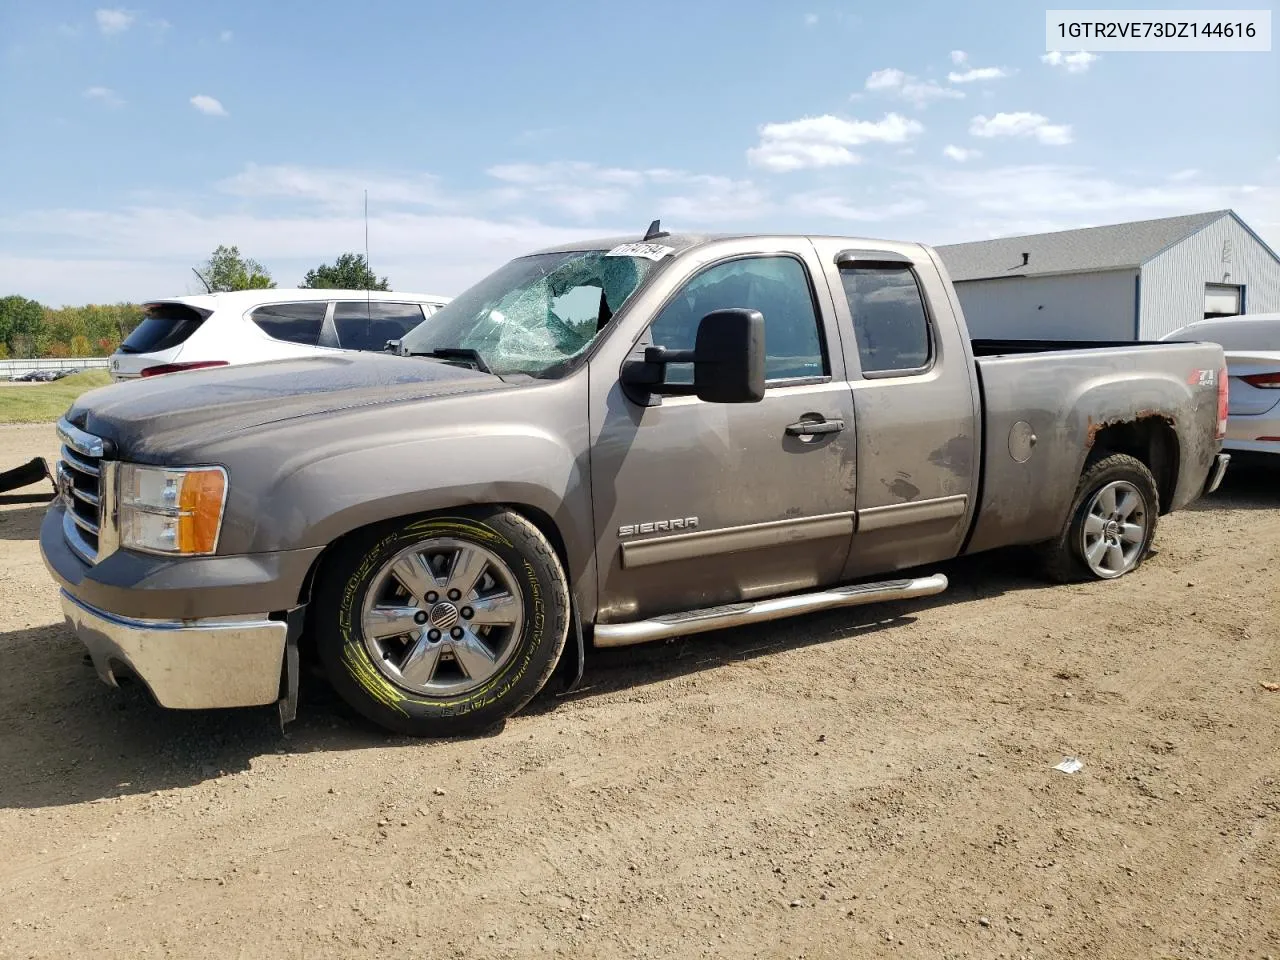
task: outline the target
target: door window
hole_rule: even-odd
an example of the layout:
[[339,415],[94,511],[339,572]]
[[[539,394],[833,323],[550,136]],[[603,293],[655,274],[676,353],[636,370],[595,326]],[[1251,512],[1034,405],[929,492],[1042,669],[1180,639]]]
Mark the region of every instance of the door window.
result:
[[[691,279],[651,324],[652,343],[675,350],[694,349],[698,324],[706,314],[721,309],[742,308],[759,310],[764,317],[767,381],[778,381],[826,376],[829,372],[818,318],[805,266],[794,257],[782,255],[742,258],[711,266]],[[668,364],[667,382],[692,383],[692,364]]]
[[932,339],[923,299],[914,273],[907,267],[842,267],[839,273],[852,317],[862,374],[880,374],[921,372],[929,366],[932,358]]
[[251,314],[252,321],[270,337],[281,341],[310,346],[318,346],[328,303],[311,301],[268,305],[257,308]]
[[336,303],[333,319],[339,346],[344,349],[382,351],[388,340],[399,340],[424,320],[422,307],[414,303],[399,303],[350,301]]

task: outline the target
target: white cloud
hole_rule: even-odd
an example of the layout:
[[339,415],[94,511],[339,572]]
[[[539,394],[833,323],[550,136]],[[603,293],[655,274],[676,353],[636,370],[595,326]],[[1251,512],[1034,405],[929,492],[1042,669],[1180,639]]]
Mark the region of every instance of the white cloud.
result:
[[1093,63],[1099,59],[1098,55],[1087,51],[1082,51],[1064,54],[1060,51],[1051,51],[1041,56],[1041,61],[1054,67],[1063,67],[1069,73],[1082,73],[1087,71]]
[[688,181],[689,190],[660,200],[657,209],[661,216],[677,219],[685,228],[734,221],[749,220],[770,212],[772,205],[763,190],[752,182],[711,175],[692,176]]
[[747,151],[748,160],[752,165],[776,172],[790,172],[803,169],[843,166],[861,163],[861,157],[844,147],[829,144],[796,142],[766,141]]
[[[516,163],[492,166],[486,172],[496,179],[527,186],[572,182],[579,177],[599,182],[633,187],[641,184],[646,177],[643,171],[622,168],[602,167],[587,162],[571,161],[559,161],[545,164]],[[668,171],[657,171],[659,177]]]
[[790,122],[766,124],[760,127],[760,143],[746,152],[751,164],[776,172],[788,172],[802,169],[841,166],[859,163],[860,157],[848,148],[872,142],[903,143],[922,132],[924,128],[919,122],[889,112],[879,121],[846,120],[832,115],[809,117]]
[[815,13],[807,13],[804,17],[804,22],[806,26],[815,26],[819,21],[819,16]]
[[944,156],[954,161],[962,163],[981,156],[981,152],[975,149],[967,148],[948,144],[942,151]]
[[583,162],[562,161],[545,164],[514,163],[492,166],[485,172],[507,186],[496,193],[496,200],[514,204],[537,202],[550,206],[578,220],[591,220],[602,214],[621,210],[627,206],[633,191],[645,184],[645,175],[640,171],[617,168],[606,168]]
[[128,29],[136,19],[135,13],[119,8],[111,9],[103,8],[95,11],[95,18],[100,31],[105,35],[113,35],[121,33]]
[[968,56],[966,52],[961,50],[952,50],[950,53],[951,62],[956,65],[962,65],[968,60]]
[[230,42],[233,38],[233,32],[230,30],[222,30],[219,34],[219,40],[224,43]]
[[948,81],[959,84],[1005,78],[1011,75],[1011,71],[999,67],[987,67],[983,68],[972,68],[962,73],[953,71],[948,74]]
[[858,205],[850,202],[847,198],[835,193],[818,191],[792,195],[785,200],[785,208],[812,217],[829,217],[841,220],[860,222],[884,222],[920,213],[928,207],[923,200],[913,198],[882,205]]
[[201,94],[191,97],[189,101],[194,108],[206,115],[224,117],[229,115],[221,102],[215,98]]
[[894,68],[887,68],[875,71],[869,75],[864,85],[866,90],[882,90],[900,87],[906,79],[906,75],[904,71]]
[[869,75],[864,85],[867,91],[885,92],[911,102],[918,107],[924,107],[931,101],[941,99],[961,99],[965,96],[963,92],[944,87],[930,80],[921,81],[916,77],[896,68],[888,68],[875,71]]
[[1200,172],[1198,169],[1191,168],[1185,169],[1169,174],[1167,179],[1173,182],[1185,182],[1196,178]]
[[985,138],[1000,137],[1028,137],[1033,138],[1046,145],[1063,145],[1071,143],[1073,138],[1070,125],[1062,125],[1050,124],[1045,116],[1029,112],[1018,112],[1008,113],[1000,112],[989,118],[982,115],[976,116],[971,120],[969,131],[971,135]]
[[1055,229],[1233,207],[1248,221],[1249,217],[1241,208],[1250,203],[1260,222],[1275,221],[1280,225],[1280,187],[1250,192],[1245,187],[1205,183],[1173,183],[1152,185],[1149,180],[1130,183],[1115,180],[1093,168],[1045,164],[1031,164],[970,171],[944,167],[921,176],[926,189],[958,204],[957,213],[994,216],[1021,221],[1040,219],[1056,225],[1036,229]]
[[117,107],[122,106],[125,102],[116,92],[109,88],[101,86],[94,86],[87,88],[84,92],[84,96],[89,99],[98,101],[110,107]]
[[364,171],[284,165],[259,165],[250,163],[240,173],[219,182],[217,186],[222,192],[244,198],[314,201],[330,208],[355,210],[362,207],[365,189],[371,201],[386,204],[401,204],[443,206],[444,202],[435,177],[428,174],[391,175]]
[[520,163],[496,165],[485,171],[503,186],[470,201],[495,206],[512,205],[524,208],[538,204],[578,221],[589,221],[603,214],[617,213],[637,206],[690,223],[749,219],[769,208],[764,194],[753,182],[668,168],[632,169],[602,166],[580,161],[559,161],[542,164]]

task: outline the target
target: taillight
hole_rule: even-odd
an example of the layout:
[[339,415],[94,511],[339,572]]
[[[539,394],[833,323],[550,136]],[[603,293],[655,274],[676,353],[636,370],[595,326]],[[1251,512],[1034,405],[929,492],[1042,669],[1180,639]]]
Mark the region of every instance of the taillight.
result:
[[1261,388],[1280,389],[1280,372],[1269,373],[1243,376],[1240,379],[1254,387]]
[[216,361],[202,361],[186,363],[163,364],[145,368],[140,371],[140,377],[147,377],[183,371],[228,365],[228,361],[214,360]]
[[1229,405],[1228,380],[1228,369],[1224,366],[1219,371],[1217,390],[1218,406],[1218,418],[1215,439],[1222,440],[1226,437]]

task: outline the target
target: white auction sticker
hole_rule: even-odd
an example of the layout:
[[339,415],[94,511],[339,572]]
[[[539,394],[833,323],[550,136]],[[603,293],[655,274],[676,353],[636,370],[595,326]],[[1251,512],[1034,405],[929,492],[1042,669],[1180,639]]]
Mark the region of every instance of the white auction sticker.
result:
[[1051,52],[1271,52],[1271,10],[1149,10],[1046,10],[1046,51]]
[[619,245],[608,251],[604,256],[611,257],[621,257],[625,256],[645,258],[656,261],[675,252],[674,248],[660,244],[640,242]]

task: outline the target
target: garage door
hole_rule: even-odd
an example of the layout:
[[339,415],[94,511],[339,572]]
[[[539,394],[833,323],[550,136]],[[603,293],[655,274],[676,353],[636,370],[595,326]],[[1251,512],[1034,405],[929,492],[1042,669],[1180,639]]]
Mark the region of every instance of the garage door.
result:
[[1206,284],[1204,314],[1205,318],[1225,316],[1234,316],[1241,313],[1242,289],[1239,285]]

